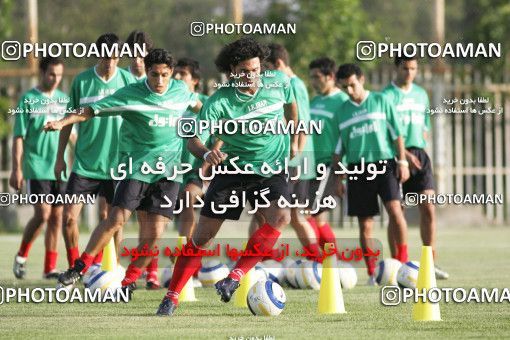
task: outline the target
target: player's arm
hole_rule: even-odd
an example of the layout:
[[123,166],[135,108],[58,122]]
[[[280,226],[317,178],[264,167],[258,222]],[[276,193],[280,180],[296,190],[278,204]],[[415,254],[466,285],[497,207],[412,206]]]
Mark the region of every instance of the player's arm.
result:
[[[298,121],[298,116],[297,105],[295,101],[292,101],[294,102],[284,104],[284,114],[287,122],[291,122],[292,121],[295,127],[297,127]],[[291,159],[295,157],[299,149],[299,134],[291,134],[290,151],[290,157]]]
[[218,149],[214,149],[210,150],[204,145],[198,137],[193,137],[188,140],[187,145],[188,150],[196,157],[200,159],[204,159],[208,163],[212,165],[219,165],[227,156]]
[[331,170],[332,171],[331,175],[335,176],[336,190],[336,194],[340,197],[342,197],[345,191],[345,187],[344,182],[346,178],[347,174],[336,174],[335,171],[340,170],[339,162],[341,161],[344,152],[344,148],[343,143],[341,138],[339,138],[337,145],[335,149],[335,152],[332,157]]
[[18,191],[21,190],[23,182],[23,176],[22,167],[21,163],[23,155],[23,138],[20,136],[15,136],[13,141],[12,152],[12,170],[9,182],[10,185],[13,189]]
[[[223,141],[218,138],[217,138],[213,145],[212,146],[211,150],[220,150],[224,143]],[[203,162],[202,167],[202,173],[208,173],[211,166],[211,163],[207,162]]]
[[394,141],[397,152],[398,162],[397,160],[398,167],[398,171],[400,180],[402,183],[406,181],[409,177],[410,176],[409,169],[409,164],[407,160],[406,153],[405,145],[402,136],[398,136],[396,140]]
[[202,107],[203,105],[203,103],[199,100],[197,98],[196,105],[192,107],[191,106],[191,111],[195,112],[193,113],[198,113]]

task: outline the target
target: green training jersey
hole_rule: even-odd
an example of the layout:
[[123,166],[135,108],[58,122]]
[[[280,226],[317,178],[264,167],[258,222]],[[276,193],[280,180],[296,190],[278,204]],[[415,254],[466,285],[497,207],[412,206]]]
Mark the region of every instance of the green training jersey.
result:
[[[181,162],[184,163],[191,164],[195,170],[203,165],[203,159],[197,159],[187,148],[187,143],[188,139],[184,138],[183,141],[183,147],[182,151]],[[210,140],[210,133],[205,131],[200,135],[198,136],[202,143],[208,147],[212,146],[211,145]],[[186,119],[197,119],[198,114],[188,109],[183,113],[182,117]],[[204,104],[209,97],[201,93],[198,93],[198,99]]]
[[[59,141],[59,134],[55,132],[44,132],[43,128],[46,122],[60,119],[64,116],[69,99],[68,95],[57,89],[50,96],[42,92],[34,87],[23,95],[20,99],[18,105],[14,123],[14,137],[23,137],[23,156],[22,163],[23,175],[25,179],[50,180],[56,180],[53,169],[56,161]],[[67,178],[62,178],[62,180],[67,180]]]
[[395,106],[397,115],[399,119],[406,148],[415,147],[424,149],[427,144],[423,133],[430,130],[429,99],[425,90],[421,87],[413,83],[408,91],[404,91],[392,82],[382,91]]
[[335,117],[340,114],[340,108],[344,102],[348,100],[349,96],[339,89],[327,95],[318,95],[313,98],[310,103],[310,111],[311,119],[318,122],[322,121],[322,134],[313,134],[313,139],[315,159],[316,163],[330,164],[333,155],[335,151],[335,147],[338,141],[339,135],[338,129],[334,124]]
[[[316,178],[316,173],[314,149],[313,139],[313,135],[306,135],[306,142],[302,153],[298,155],[288,163],[291,166],[301,166],[301,174],[300,179],[311,179]],[[298,120],[305,122],[308,127],[311,118],[310,115],[309,98],[306,86],[300,78],[296,76],[292,76],[290,79],[296,102],[298,111]],[[305,157],[307,166],[305,175],[304,162]]]
[[[103,117],[117,115],[123,118],[119,142],[119,156],[121,164],[126,164],[126,169],[130,167],[131,171],[125,175],[127,179],[134,179],[148,183],[154,183],[163,178],[174,175],[174,167],[181,168],[182,139],[177,133],[177,124],[185,110],[190,106],[195,106],[197,101],[197,95],[189,91],[187,85],[183,82],[175,79],[170,81],[167,91],[161,95],[152,91],[146,81],[129,85],[90,106],[98,116]],[[111,165],[117,177],[118,164]],[[182,182],[182,175],[178,175],[173,181]],[[158,163],[165,166],[158,168]],[[148,173],[146,166],[151,167]]]
[[337,117],[336,125],[340,133],[340,139],[337,144],[335,154],[345,155],[345,161],[349,164],[356,164],[360,163],[363,157],[366,163],[395,158],[396,153],[393,143],[401,134],[400,126],[397,120],[394,107],[383,94],[366,91],[366,98],[359,104],[349,100],[344,103],[340,109],[340,113]]
[[[260,75],[260,85],[256,92],[252,95],[244,93],[238,90],[233,82],[225,84],[210,97],[203,107],[199,115],[199,120],[213,122],[240,120],[249,122],[258,121],[264,128],[268,127],[271,121],[275,122],[284,120],[284,105],[295,101],[289,77],[278,71],[267,71]],[[271,177],[271,174],[263,174],[261,168],[264,162],[276,170],[279,165],[283,168],[285,161],[289,156],[289,135],[274,133],[263,133],[253,134],[249,132],[243,135],[239,126],[235,134],[215,134],[219,131],[211,131],[225,143],[221,150],[229,156],[224,163],[229,165],[229,158],[240,157],[235,163],[242,168],[248,164],[252,164],[254,173],[266,177]]]
[[[117,145],[118,147],[119,130],[122,120],[120,117],[96,117],[87,121],[77,124],[77,128],[78,137],[75,150],[75,160],[73,166],[73,172],[85,177],[95,179],[111,179],[110,170],[113,164],[118,164]],[[69,109],[76,109],[87,106],[100,100],[114,93],[119,89],[135,81],[134,77],[128,72],[118,67],[117,67],[114,75],[107,81],[103,80],[97,73],[94,66],[78,75],[73,81],[71,88],[70,99],[68,106]]]

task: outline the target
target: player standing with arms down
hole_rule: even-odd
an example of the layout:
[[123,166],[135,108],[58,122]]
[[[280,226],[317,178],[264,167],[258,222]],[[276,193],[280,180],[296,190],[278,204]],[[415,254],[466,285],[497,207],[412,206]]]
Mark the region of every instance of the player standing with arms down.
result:
[[[174,63],[172,56],[164,49],[152,49],[145,58],[147,77],[146,81],[129,85],[109,96],[84,108],[84,114],[72,114],[60,121],[49,122],[46,126],[45,130],[58,130],[73,123],[96,119],[102,116],[120,115],[123,119],[119,142],[119,153],[120,161],[117,175],[121,178],[116,188],[111,210],[106,220],[102,221],[92,234],[85,250],[73,266],[59,277],[59,282],[65,286],[76,283],[92,263],[94,258],[106,245],[117,231],[123,227],[135,209],[145,216],[141,219],[139,252],[145,246],[153,248],[172,215],[182,176],[175,173],[174,168],[180,169],[180,160],[183,140],[177,135],[177,122],[185,110],[190,106],[196,111],[200,109],[201,103],[182,81],[171,79]],[[122,285],[130,290],[136,288],[135,281],[141,276],[143,268],[152,260],[142,255],[128,266]],[[169,200],[172,202],[170,207],[163,207]],[[147,166],[151,171],[143,171]]]
[[[114,183],[110,174],[110,168],[118,165],[118,139],[121,120],[114,117],[102,117],[86,121],[78,124],[78,138],[76,143],[74,164],[69,179],[66,193],[71,195],[94,194],[104,197],[105,201],[100,206],[100,220],[106,219],[110,205],[113,199],[114,189]],[[119,58],[116,56],[100,58],[95,66],[79,74],[72,83],[68,110],[74,110],[91,104],[114,93],[119,89],[135,81],[133,76],[128,72],[117,67]],[[64,207],[64,218],[63,233],[66,246],[69,265],[71,266],[79,256],[78,243],[79,235],[78,220],[83,204],[71,204]],[[66,168],[64,157],[64,150],[67,143],[72,129],[72,125],[68,125],[60,132],[58,153],[55,168],[55,177],[60,179]],[[113,33],[108,33],[100,36],[96,42],[99,49],[104,43],[110,50],[115,44],[120,45],[120,39]],[[101,263],[102,253],[101,251],[93,263]]]
[[[404,57],[395,57],[396,79],[382,91],[396,107],[396,113],[401,125],[403,137],[405,141],[406,155],[410,168],[410,178],[402,186],[404,196],[410,193],[417,193],[421,195],[434,195],[434,182],[430,158],[425,150],[427,135],[430,129],[429,100],[427,93],[423,88],[414,83],[418,68],[418,62],[416,58]],[[436,253],[435,243],[436,235],[435,206],[429,202],[421,202],[418,207],[420,214],[420,232],[423,244],[432,247],[433,256],[435,261]],[[395,235],[396,231],[396,225],[389,223],[388,228],[388,238],[392,255],[396,255]],[[447,279],[450,275],[436,266],[435,271],[436,279]]]
[[[361,69],[356,64],[344,64],[339,67],[336,76],[343,89],[351,98],[343,104],[337,117],[336,125],[340,132],[340,138],[335,151],[334,166],[338,167],[341,156],[345,156],[349,171],[357,171],[357,176],[349,176],[347,189],[348,205],[348,215],[358,217],[360,232],[360,242],[365,254],[368,246],[373,249],[370,241],[374,224],[373,217],[379,213],[379,209],[377,195],[381,197],[391,222],[396,226],[397,232],[395,236],[397,248],[396,259],[402,262],[407,262],[408,258],[407,249],[407,226],[401,206],[399,181],[404,183],[409,177],[408,163],[406,160],[404,143],[400,130],[400,126],[396,116],[393,104],[382,94],[370,92],[364,89],[364,76]],[[368,285],[376,285],[374,274],[376,257],[365,256],[369,278]],[[377,175],[373,178],[364,170],[357,170],[365,165],[363,169],[375,168],[382,173]],[[343,183],[339,181],[339,191],[344,192]],[[393,159],[398,156],[398,162]]]
[[[69,97],[58,89],[64,70],[63,62],[57,58],[49,57],[41,59],[39,64],[40,74],[40,81],[38,85],[25,93],[21,98],[18,105],[21,112],[16,114],[14,125],[14,137],[12,151],[12,170],[9,182],[12,188],[19,192],[22,188],[24,178],[26,180],[27,194],[64,196],[67,178],[57,181],[53,173],[46,170],[54,168],[58,145],[58,134],[47,135],[41,131],[46,121],[58,119],[60,114],[64,116]],[[44,272],[43,277],[47,279],[57,278],[59,274],[56,269],[58,241],[62,226],[63,205],[57,204],[38,203],[34,205],[34,214],[25,228],[20,248],[15,258],[13,269],[15,277],[19,279],[25,278],[26,270],[25,266],[31,246],[46,223],[48,225],[45,234],[45,249]]]
[[[216,174],[211,183],[206,194],[198,223],[190,241],[185,246],[185,251],[193,252],[194,256],[178,256],[168,291],[157,311],[157,315],[171,316],[177,307],[179,294],[189,279],[201,264],[200,250],[208,247],[219,230],[225,219],[238,220],[243,210],[242,206],[228,208],[222,213],[213,211],[213,202],[216,206],[229,202],[233,189],[240,200],[243,190],[252,206],[255,200],[255,192],[268,187],[270,192],[265,196],[270,203],[270,207],[259,209],[266,223],[251,236],[245,250],[252,252],[256,251],[256,247],[262,252],[270,252],[280,235],[280,229],[291,221],[289,208],[281,209],[276,202],[282,196],[289,199],[288,185],[283,174],[274,175],[262,174],[261,167],[265,161],[273,168],[278,163],[283,165],[289,154],[289,137],[282,134],[248,134],[244,135],[239,132],[233,134],[223,134],[216,136],[225,142],[221,151],[207,149],[198,138],[191,138],[188,142],[188,148],[198,158],[202,158],[213,165],[218,165],[226,158],[240,157],[235,163],[242,168],[249,163],[256,174],[249,175],[233,174]],[[238,119],[249,120],[257,120],[264,123],[277,120],[297,121],[297,109],[288,78],[281,73],[277,76],[269,77],[261,74],[261,64],[268,55],[268,48],[249,38],[243,38],[223,47],[215,61],[219,71],[228,75],[233,74],[227,87],[222,87],[210,97],[200,112],[199,119],[204,121],[215,122]],[[262,260],[263,256],[242,256],[228,276],[214,285],[223,302],[228,302],[239,285],[241,277]],[[293,158],[297,150],[297,135],[292,135],[290,145],[290,157]],[[279,83],[284,86],[272,86]]]

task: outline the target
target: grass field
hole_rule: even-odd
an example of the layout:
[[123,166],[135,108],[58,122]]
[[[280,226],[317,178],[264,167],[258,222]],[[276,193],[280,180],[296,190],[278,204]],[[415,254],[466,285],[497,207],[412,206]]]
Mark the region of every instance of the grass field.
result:
[[[199,302],[181,304],[173,318],[158,318],[154,314],[165,291],[153,291],[137,290],[133,300],[128,304],[0,304],[0,338],[9,338],[204,338],[259,337],[270,336],[276,339],[287,338],[350,338],[354,337],[373,338],[462,338],[485,337],[510,338],[510,304],[441,303],[442,322],[415,322],[411,320],[412,304],[389,307],[383,306],[380,302],[379,288],[364,286],[367,278],[364,270],[358,269],[358,286],[352,290],[343,292],[347,314],[319,316],[317,311],[318,291],[285,289],[288,301],[283,313],[277,318],[253,317],[247,309],[242,309],[221,302],[213,289],[200,288],[195,290]],[[440,287],[500,287],[510,287],[510,228],[484,228],[479,229],[469,228],[451,228],[438,231],[438,263],[450,273],[450,280],[437,282]],[[14,280],[11,265],[20,240],[19,236],[3,235],[0,239],[0,285],[7,287],[20,286],[24,287],[55,286],[50,282],[41,280],[43,257],[43,247],[42,238],[38,239],[31,252],[28,267],[28,278],[23,281]],[[419,260],[420,245],[418,229],[412,228],[409,236],[410,258]],[[227,225],[221,235],[242,237],[242,233]],[[337,231],[338,237],[357,237],[357,229]],[[65,268],[65,255],[62,251],[59,261],[59,268]],[[376,237],[385,240],[385,230],[377,229]],[[89,237],[83,235],[82,242]]]

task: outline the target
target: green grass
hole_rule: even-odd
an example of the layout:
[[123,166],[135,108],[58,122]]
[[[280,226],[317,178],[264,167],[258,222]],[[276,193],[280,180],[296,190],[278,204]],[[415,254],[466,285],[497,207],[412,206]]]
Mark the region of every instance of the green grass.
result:
[[[165,291],[150,292],[139,288],[130,304],[0,304],[0,338],[25,338],[29,337],[46,338],[176,338],[196,338],[263,337],[268,335],[277,338],[345,338],[360,337],[377,339],[382,338],[435,338],[510,337],[510,304],[440,303],[442,322],[414,322],[411,318],[412,304],[386,308],[380,302],[379,289],[365,286],[366,275],[364,270],[358,269],[358,286],[352,290],[343,292],[347,314],[323,316],[317,314],[318,291],[309,290],[293,290],[285,287],[288,302],[282,315],[275,318],[253,317],[247,309],[234,308],[233,304],[222,304],[212,288],[195,289],[199,302],[181,304],[173,318],[159,318],[153,315]],[[474,228],[438,230],[438,263],[452,275],[448,281],[438,281],[439,287],[509,287],[510,281],[510,228]],[[22,282],[14,280],[11,270],[12,260],[19,243],[19,236],[0,236],[0,284],[5,287],[20,286],[53,286],[40,278],[43,260],[42,237],[37,241],[30,255],[28,267],[28,278]],[[419,259],[420,245],[418,229],[411,229],[409,239],[411,259]],[[228,225],[221,235],[230,237],[234,234],[240,237],[246,229]],[[356,237],[357,229],[349,229],[337,231],[338,237]],[[60,269],[64,267],[65,255],[63,251],[59,260]],[[384,239],[385,231],[377,228],[377,237]]]

